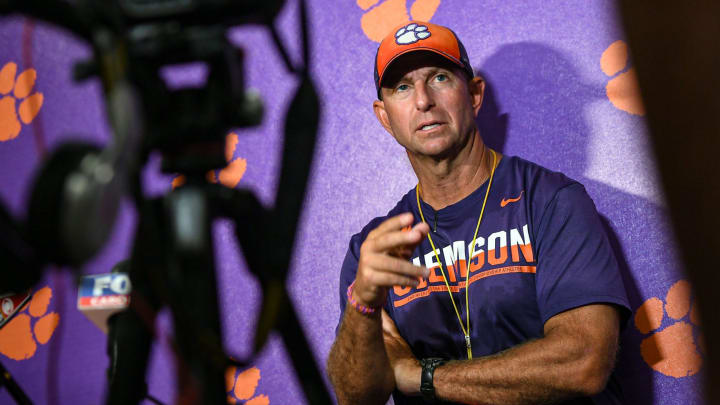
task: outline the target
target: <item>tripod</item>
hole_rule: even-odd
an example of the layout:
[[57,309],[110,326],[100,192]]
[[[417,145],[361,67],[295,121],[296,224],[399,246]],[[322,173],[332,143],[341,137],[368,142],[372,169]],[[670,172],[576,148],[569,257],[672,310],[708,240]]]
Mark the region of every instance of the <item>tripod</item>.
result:
[[[223,350],[217,296],[211,223],[221,216],[235,221],[235,231],[251,271],[257,276],[264,294],[254,345],[257,353],[273,329],[278,329],[288,350],[309,403],[330,404],[330,400],[286,291],[285,283],[314,149],[320,107],[308,68],[309,50],[307,15],[303,0],[300,5],[304,66],[293,67],[271,22],[283,1],[213,1],[176,1],[118,0],[100,5],[87,0],[78,2],[78,10],[63,2],[0,0],[0,13],[19,11],[61,25],[92,43],[96,58],[76,65],[76,80],[98,75],[102,81],[114,134],[114,143],[102,150],[84,144],[68,144],[56,151],[41,171],[32,193],[29,214],[29,231],[32,244],[54,262],[76,265],[88,259],[102,246],[109,232],[120,196],[132,195],[140,218],[128,267],[133,288],[130,308],[111,318],[108,349],[111,359],[107,404],[138,404],[145,395],[145,378],[156,313],[166,305],[171,311],[175,327],[174,347],[178,358],[178,386],[185,388],[181,396],[189,404],[225,404],[224,370],[232,362]],[[224,188],[207,182],[205,172],[224,166],[224,136],[229,129],[258,125],[263,108],[258,97],[245,91],[241,73],[243,53],[226,40],[227,21],[251,21],[267,23],[288,69],[301,81],[287,114],[279,193],[274,209],[264,209],[250,191]],[[188,182],[161,198],[148,199],[143,196],[140,171],[151,151],[161,152],[164,172],[184,174]],[[158,73],[163,65],[201,61],[208,66],[209,73],[205,87],[169,90]]]

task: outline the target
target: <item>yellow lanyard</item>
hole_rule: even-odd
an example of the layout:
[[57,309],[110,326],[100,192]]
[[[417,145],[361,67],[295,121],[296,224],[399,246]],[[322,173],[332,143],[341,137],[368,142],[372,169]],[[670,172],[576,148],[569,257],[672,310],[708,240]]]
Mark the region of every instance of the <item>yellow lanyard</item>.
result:
[[[472,257],[468,257],[467,264],[465,285],[466,309],[466,320],[467,326],[463,325],[459,312],[456,305],[440,259],[435,246],[429,232],[427,236],[429,240],[442,274],[443,280],[445,284],[462,330],[464,334],[467,351],[468,359],[472,359],[472,354],[470,338],[469,298],[469,287],[470,264]],[[493,155],[493,164],[485,196],[471,246],[470,255],[474,252],[476,239],[479,228],[483,215],[485,207],[494,175],[496,160],[496,154],[494,150],[490,149]],[[418,182],[416,189],[417,204],[422,221],[426,223],[422,210],[420,202],[420,186]]]

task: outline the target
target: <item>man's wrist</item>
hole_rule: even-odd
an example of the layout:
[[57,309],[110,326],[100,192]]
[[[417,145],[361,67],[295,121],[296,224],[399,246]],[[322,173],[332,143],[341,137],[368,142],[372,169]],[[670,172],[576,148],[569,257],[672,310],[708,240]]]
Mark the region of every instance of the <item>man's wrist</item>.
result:
[[446,363],[448,360],[441,358],[427,358],[419,360],[422,368],[421,376],[420,392],[427,403],[436,403],[437,399],[435,394],[434,379],[434,373],[436,368]]
[[419,361],[413,357],[414,358],[407,358],[396,362],[393,366],[396,379],[396,388],[402,393],[407,396],[421,396],[421,383],[422,367]]
[[374,306],[368,304],[362,301],[355,292],[354,289],[355,281],[348,286],[347,293],[348,304],[352,307],[357,311],[365,315],[370,315],[376,312],[382,307],[382,305]]

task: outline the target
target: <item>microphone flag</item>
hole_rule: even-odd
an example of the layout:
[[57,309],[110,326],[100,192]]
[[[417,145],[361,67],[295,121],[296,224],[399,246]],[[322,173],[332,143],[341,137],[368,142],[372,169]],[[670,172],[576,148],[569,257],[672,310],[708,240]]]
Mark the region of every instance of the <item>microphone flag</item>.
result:
[[78,292],[77,308],[105,333],[108,333],[108,328],[107,321],[110,316],[127,308],[130,302],[131,283],[127,273],[117,272],[113,273],[81,276]]

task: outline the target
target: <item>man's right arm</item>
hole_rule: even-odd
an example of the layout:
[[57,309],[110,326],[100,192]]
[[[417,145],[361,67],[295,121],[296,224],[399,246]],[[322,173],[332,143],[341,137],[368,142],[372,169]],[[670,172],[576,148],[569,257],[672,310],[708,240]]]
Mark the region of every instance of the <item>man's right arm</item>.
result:
[[351,305],[346,306],[338,333],[329,355],[327,366],[329,375],[340,405],[364,404],[384,404],[395,387],[394,375],[384,346],[381,313],[381,308],[387,297],[388,289],[394,286],[417,286],[420,277],[427,277],[428,269],[412,265],[408,260],[413,250],[422,240],[430,229],[426,224],[420,223],[407,232],[401,230],[413,223],[413,215],[406,213],[388,219],[368,234],[360,249],[357,271],[352,293],[353,298],[358,304],[377,309],[373,314],[363,314]]
[[328,372],[336,392],[339,404],[347,405],[354,404],[384,404],[395,387],[394,376],[383,344],[380,311],[368,315],[362,314],[351,306],[347,304],[339,332],[331,349],[328,361]]

